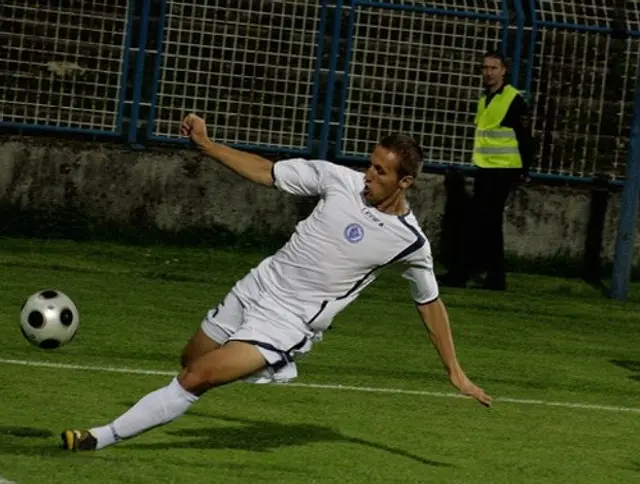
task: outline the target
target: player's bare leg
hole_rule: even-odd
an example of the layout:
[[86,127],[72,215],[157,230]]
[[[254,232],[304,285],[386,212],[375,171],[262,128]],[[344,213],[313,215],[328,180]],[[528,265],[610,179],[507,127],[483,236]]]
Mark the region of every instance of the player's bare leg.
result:
[[178,382],[187,391],[198,397],[211,388],[226,384],[248,376],[265,368],[267,364],[259,350],[253,345],[238,341],[229,341],[218,350],[207,353],[189,364],[179,375]]
[[182,368],[186,368],[191,363],[202,356],[214,350],[220,349],[221,345],[210,338],[199,328],[184,347],[180,360]]
[[69,450],[97,450],[134,436],[154,427],[166,424],[183,415],[192,404],[209,389],[226,384],[251,375],[265,368],[268,364],[258,349],[253,345],[241,342],[231,341],[219,348],[211,351],[189,363],[170,384],[147,395],[140,400],[129,410],[107,425],[86,430],[67,430],[62,433],[63,448]]

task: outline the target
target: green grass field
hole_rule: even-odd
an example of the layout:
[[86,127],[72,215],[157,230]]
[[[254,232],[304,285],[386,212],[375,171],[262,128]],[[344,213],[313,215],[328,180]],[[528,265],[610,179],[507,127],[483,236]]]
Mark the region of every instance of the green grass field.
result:
[[[218,303],[238,277],[259,260],[259,255],[224,251],[0,239],[0,483],[203,483],[208,482],[339,483],[640,483],[640,286],[631,287],[632,300],[623,304],[604,299],[598,291],[578,281],[523,275],[510,275],[510,292],[492,293],[474,290],[442,290],[443,299],[449,308],[459,357],[470,377],[495,397],[491,410],[454,394],[410,300],[406,283],[392,272],[380,279],[338,318],[323,342],[298,364],[301,375],[292,384],[259,386],[240,382],[209,392],[182,419],[100,452],[69,454],[59,449],[58,434],[65,427],[87,427],[108,422],[148,392],[167,384],[178,367],[178,354],[208,308]],[[49,352],[30,346],[19,333],[18,314],[23,300],[32,293],[43,288],[56,288],[69,294],[78,304],[82,322],[77,337],[68,346]]]

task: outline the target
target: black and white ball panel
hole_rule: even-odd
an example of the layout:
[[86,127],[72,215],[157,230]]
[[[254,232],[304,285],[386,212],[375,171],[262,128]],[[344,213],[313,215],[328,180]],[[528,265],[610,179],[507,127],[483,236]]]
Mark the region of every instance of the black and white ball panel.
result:
[[65,294],[57,290],[47,289],[36,292],[29,297],[22,306],[20,313],[20,323],[22,335],[33,345],[43,349],[53,349],[63,346],[71,341],[76,334],[79,323],[79,314],[75,303]]
[[40,328],[44,325],[45,321],[44,315],[39,311],[38,310],[34,310],[29,313],[27,320],[29,325],[32,327],[37,329]]

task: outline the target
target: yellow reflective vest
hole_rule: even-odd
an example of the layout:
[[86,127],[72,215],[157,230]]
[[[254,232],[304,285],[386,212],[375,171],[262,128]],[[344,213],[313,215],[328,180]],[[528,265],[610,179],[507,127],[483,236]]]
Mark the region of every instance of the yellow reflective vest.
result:
[[502,91],[496,94],[487,107],[486,102],[487,96],[485,95],[480,99],[475,120],[476,127],[473,156],[473,163],[477,166],[483,168],[522,168],[522,162],[515,131],[510,128],[501,127],[501,123],[505,117],[513,100],[519,95],[519,91],[511,85],[505,85]]

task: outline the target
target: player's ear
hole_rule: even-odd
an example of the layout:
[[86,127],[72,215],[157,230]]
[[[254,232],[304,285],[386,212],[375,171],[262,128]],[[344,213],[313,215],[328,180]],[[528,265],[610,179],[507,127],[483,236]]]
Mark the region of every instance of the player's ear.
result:
[[410,175],[406,175],[400,179],[399,184],[401,188],[406,190],[407,189],[414,183],[414,177]]

